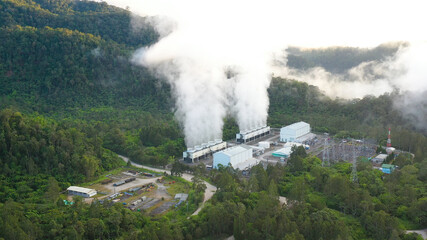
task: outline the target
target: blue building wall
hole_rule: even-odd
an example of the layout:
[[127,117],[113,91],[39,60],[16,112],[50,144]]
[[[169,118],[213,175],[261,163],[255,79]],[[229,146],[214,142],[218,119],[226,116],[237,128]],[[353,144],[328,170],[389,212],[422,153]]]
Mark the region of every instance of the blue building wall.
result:
[[218,165],[220,165],[220,164],[226,167],[230,162],[230,157],[222,152],[216,152],[218,153],[214,153],[213,158],[214,159],[213,164],[213,168],[218,169]]

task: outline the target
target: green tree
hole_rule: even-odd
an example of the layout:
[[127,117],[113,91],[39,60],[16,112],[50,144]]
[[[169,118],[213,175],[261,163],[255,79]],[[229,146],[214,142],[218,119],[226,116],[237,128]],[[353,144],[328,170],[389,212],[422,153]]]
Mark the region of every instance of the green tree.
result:
[[51,203],[52,203],[56,202],[59,198],[60,187],[59,187],[58,183],[54,177],[49,177],[48,182],[47,190],[45,194],[46,199]]

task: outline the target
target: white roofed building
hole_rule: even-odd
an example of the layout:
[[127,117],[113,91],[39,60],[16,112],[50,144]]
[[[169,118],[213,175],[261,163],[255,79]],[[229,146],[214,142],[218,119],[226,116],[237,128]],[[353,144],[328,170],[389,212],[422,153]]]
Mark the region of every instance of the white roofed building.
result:
[[371,160],[373,161],[371,162],[378,164],[379,164],[383,163],[388,156],[387,154],[379,154]]
[[81,196],[87,198],[91,197],[97,194],[97,191],[93,189],[86,188],[75,186],[69,186],[71,187],[67,188],[69,195],[76,195]]
[[311,129],[309,124],[301,121],[287,126],[282,128],[281,127],[280,136],[280,141],[285,142],[298,142],[298,138],[300,138],[305,135],[310,133]]
[[245,145],[238,145],[213,154],[213,167],[217,169],[219,165],[228,166],[230,163],[233,168],[237,166],[241,166],[246,164],[241,164],[247,161],[253,157],[253,149]]

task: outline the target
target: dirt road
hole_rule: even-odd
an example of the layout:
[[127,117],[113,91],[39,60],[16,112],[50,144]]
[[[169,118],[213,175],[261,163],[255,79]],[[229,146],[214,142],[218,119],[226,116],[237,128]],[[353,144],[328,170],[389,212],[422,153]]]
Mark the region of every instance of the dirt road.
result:
[[[204,182],[206,185],[206,189],[204,195],[204,200],[202,204],[192,215],[197,215],[201,210],[204,206],[205,202],[212,198],[217,189],[216,187],[209,183],[205,181]],[[154,168],[135,163],[131,161],[131,164],[136,167],[140,168],[144,168],[152,171],[161,172],[165,172],[168,174],[172,174],[169,170]],[[191,182],[193,177],[193,175],[185,173],[181,176],[181,177],[186,180]],[[129,158],[119,155],[120,159],[121,157],[125,162],[129,162]]]

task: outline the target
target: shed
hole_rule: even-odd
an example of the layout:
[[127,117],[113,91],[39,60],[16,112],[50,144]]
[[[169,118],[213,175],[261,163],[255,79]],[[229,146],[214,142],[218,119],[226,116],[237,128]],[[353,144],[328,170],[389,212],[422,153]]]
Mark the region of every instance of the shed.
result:
[[81,196],[86,198],[91,197],[97,194],[97,191],[93,189],[86,188],[75,186],[69,186],[71,187],[67,188],[69,194],[72,195],[76,195]]
[[188,197],[188,194],[183,193],[179,193],[175,195],[174,199],[179,199],[181,201],[186,201]]
[[396,167],[395,165],[387,164],[382,164],[381,169],[383,173],[390,174],[394,171]]
[[372,159],[372,162],[378,164],[379,164],[383,163],[385,159],[386,159],[388,155],[386,154],[380,154],[378,155]]
[[292,152],[291,147],[285,147],[283,148],[282,148],[272,153],[272,156],[277,157],[279,157],[288,158]]

